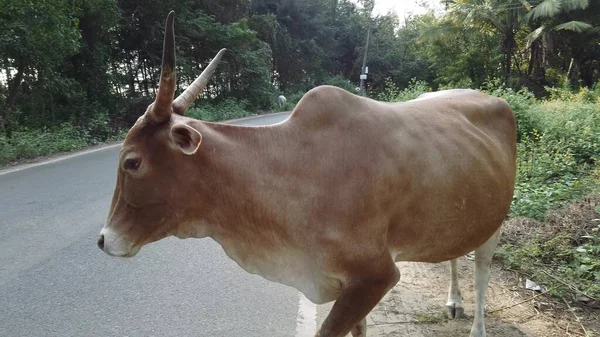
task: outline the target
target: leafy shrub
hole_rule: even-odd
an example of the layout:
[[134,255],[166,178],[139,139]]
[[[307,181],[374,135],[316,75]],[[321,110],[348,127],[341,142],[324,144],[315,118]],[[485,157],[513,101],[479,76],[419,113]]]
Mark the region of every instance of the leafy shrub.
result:
[[545,135],[541,135],[534,129],[533,136],[523,135],[521,143],[517,145],[518,157],[517,161],[518,169],[513,202],[511,208],[510,216],[525,216],[540,220],[549,209],[579,196],[590,186],[581,182],[587,175],[580,170],[570,149],[558,147],[551,142],[547,141]]
[[414,79],[410,80],[410,84],[407,88],[403,89],[398,88],[394,82],[388,77],[385,81],[386,85],[384,91],[377,96],[378,100],[393,102],[406,101],[417,98],[420,95],[426,92],[430,92],[432,90],[429,86],[425,81],[421,81]]
[[15,148],[4,135],[0,135],[0,164],[2,164],[15,160],[16,156],[16,150]]
[[95,144],[109,140],[115,138],[118,134],[118,130],[111,127],[107,110],[101,108],[96,110],[85,127],[83,128],[85,136],[90,144]]
[[354,84],[349,80],[342,76],[337,76],[331,77],[325,80],[322,84],[325,85],[330,85],[338,87],[346,90],[352,93],[357,94],[358,94],[358,92],[355,84]]
[[50,129],[34,130],[23,128],[14,132],[10,139],[3,137],[0,138],[0,165],[15,160],[32,158],[80,149],[88,145],[88,141],[83,133],[75,128],[72,124],[65,123],[56,128]]
[[195,107],[190,108],[186,113],[188,116],[205,121],[220,121],[239,118],[248,116],[252,114],[251,112],[247,110],[248,102],[244,100],[239,100],[232,98],[228,98],[217,103],[213,103],[204,101]]
[[539,103],[530,113],[538,120],[539,129],[546,135],[546,141],[552,143],[554,147],[561,148],[570,149],[578,163],[587,163],[591,164],[596,163],[600,155],[600,104],[583,102],[552,100]]
[[545,87],[546,91],[550,94],[549,99],[552,100],[572,102],[581,103],[594,103],[598,102],[598,95],[600,95],[600,88],[596,87],[592,89],[585,87],[580,88],[576,91],[572,90],[568,84],[566,84],[559,87]]

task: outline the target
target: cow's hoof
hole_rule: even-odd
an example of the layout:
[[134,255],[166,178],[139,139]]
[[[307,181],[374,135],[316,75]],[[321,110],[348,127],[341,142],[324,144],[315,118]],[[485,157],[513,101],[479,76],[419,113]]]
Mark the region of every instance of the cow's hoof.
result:
[[456,306],[456,302],[451,304],[447,304],[448,316],[449,319],[455,319],[464,318],[464,308],[460,306]]

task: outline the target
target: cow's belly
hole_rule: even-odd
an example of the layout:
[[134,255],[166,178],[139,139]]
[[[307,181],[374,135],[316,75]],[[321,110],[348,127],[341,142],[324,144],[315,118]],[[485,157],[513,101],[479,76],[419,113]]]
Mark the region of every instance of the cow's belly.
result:
[[510,205],[510,198],[506,195],[510,190],[504,193],[500,192],[488,194],[472,189],[468,197],[434,198],[421,201],[416,200],[398,212],[403,215],[395,217],[390,224],[388,242],[392,256],[395,261],[438,262],[450,260],[464,255],[477,248],[488,240],[501,225]]

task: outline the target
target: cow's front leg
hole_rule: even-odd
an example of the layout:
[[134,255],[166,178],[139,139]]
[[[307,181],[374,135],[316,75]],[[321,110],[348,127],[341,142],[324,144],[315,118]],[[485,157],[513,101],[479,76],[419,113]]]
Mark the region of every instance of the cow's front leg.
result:
[[[360,276],[356,276],[348,281],[343,287],[339,296],[319,331],[317,332],[316,337],[343,337],[352,331],[354,337],[358,336],[362,337],[366,337],[366,321],[365,319],[368,314],[388,291],[399,281],[400,275],[399,271],[389,256],[384,262],[380,263],[369,261],[369,263],[361,264],[352,266],[353,270],[361,271]],[[358,331],[361,326],[365,329],[362,331]],[[354,331],[361,333],[356,335]]]
[[365,337],[367,336],[366,331],[367,331],[367,327],[366,316],[364,319],[351,330],[352,337]]

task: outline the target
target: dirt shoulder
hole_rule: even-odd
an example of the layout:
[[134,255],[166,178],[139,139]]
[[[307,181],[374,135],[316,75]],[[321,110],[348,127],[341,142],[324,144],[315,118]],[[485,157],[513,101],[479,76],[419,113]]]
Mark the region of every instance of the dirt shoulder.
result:
[[[447,320],[445,305],[449,283],[450,267],[448,262],[439,264],[417,263],[397,263],[402,275],[400,281],[383,299],[370,314],[368,320],[368,337],[426,337],[469,336],[474,312],[474,262],[462,256],[459,260],[459,278],[466,318],[455,320]],[[586,336],[582,328],[584,326],[589,336],[600,336],[600,312],[594,311],[569,310],[565,305],[532,291],[524,289],[525,280],[519,278],[518,274],[494,264],[488,292],[486,310],[486,324],[488,337],[523,337]],[[319,306],[319,326],[332,306]],[[575,315],[580,318],[581,323],[576,320]]]

